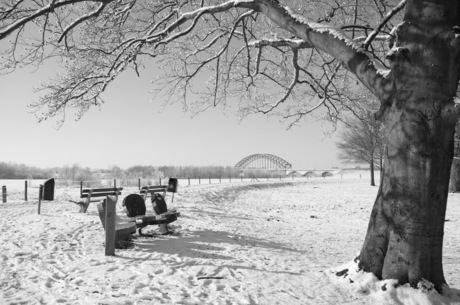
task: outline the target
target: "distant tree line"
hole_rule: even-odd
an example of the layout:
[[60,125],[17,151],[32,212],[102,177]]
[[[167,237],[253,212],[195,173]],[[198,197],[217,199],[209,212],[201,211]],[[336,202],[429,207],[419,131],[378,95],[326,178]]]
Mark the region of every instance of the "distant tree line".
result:
[[117,166],[113,167],[106,172],[110,177],[120,179],[127,179],[142,178],[146,179],[151,178],[155,179],[168,177],[187,178],[195,179],[200,178],[217,178],[221,177],[224,178],[233,177],[235,178],[240,176],[240,170],[230,166],[160,166],[156,167],[152,166],[146,166],[137,165],[128,168],[124,170]]
[[27,166],[23,164],[8,163],[4,162],[0,162],[0,179],[29,179],[32,177],[38,179],[44,179],[51,175],[50,170],[41,169],[36,167]]
[[[60,167],[56,167],[44,169],[36,167],[13,163],[0,162],[0,179],[45,179],[53,177],[74,181],[90,181],[99,180],[103,177],[106,179],[118,179],[122,180],[137,179],[156,179],[170,177],[198,179],[196,178],[235,178],[240,177],[241,171],[231,166],[151,166],[137,165],[123,169],[117,165],[107,169],[92,169],[88,167],[82,167],[77,163]],[[252,177],[259,178],[272,176],[272,172],[264,171],[244,171],[245,178]]]

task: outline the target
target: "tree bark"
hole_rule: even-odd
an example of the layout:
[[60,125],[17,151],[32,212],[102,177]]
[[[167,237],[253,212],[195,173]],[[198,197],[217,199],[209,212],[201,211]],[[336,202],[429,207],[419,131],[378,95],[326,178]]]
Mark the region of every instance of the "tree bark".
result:
[[460,140],[460,122],[457,122],[456,125],[455,129],[454,144],[454,158],[452,163],[450,180],[449,187],[449,191],[452,192],[456,193],[460,192],[460,146],[459,148]]
[[458,159],[454,159],[452,163],[450,179],[449,186],[449,192],[457,193],[460,192],[460,160]]
[[431,281],[440,292],[445,282],[442,264],[442,248],[446,207],[451,164],[453,156],[454,129],[457,117],[453,100],[459,79],[458,39],[454,29],[460,17],[458,1],[438,0],[417,1],[408,0],[404,21],[395,33],[397,39],[389,55],[392,71],[390,76],[394,81],[394,92],[388,100],[382,101],[383,107],[381,113],[386,129],[387,143],[383,173],[377,197],[372,210],[367,233],[359,258],[361,268],[374,274],[381,279],[397,279],[400,284],[409,283],[415,287],[423,279]]
[[371,186],[375,186],[374,170],[374,162],[372,161],[374,161],[373,159],[370,163],[370,168],[371,182]]

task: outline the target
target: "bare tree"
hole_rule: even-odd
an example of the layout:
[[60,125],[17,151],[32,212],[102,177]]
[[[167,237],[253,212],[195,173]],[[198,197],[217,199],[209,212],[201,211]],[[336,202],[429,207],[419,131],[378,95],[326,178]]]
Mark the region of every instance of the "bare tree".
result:
[[381,169],[383,168],[384,146],[384,129],[382,123],[375,120],[371,112],[367,112],[364,118],[360,118],[354,117],[346,120],[345,128],[340,136],[340,140],[337,144],[339,151],[339,158],[346,161],[354,163],[364,163],[370,166],[370,182],[371,186],[375,186],[374,168]]
[[[64,116],[67,109],[75,109],[77,117],[81,117],[88,109],[102,105],[102,92],[121,72],[131,69],[140,74],[142,65],[159,73],[153,89],[170,100],[181,99],[185,109],[200,111],[216,105],[237,104],[242,113],[267,113],[275,111],[294,124],[313,110],[326,117],[336,117],[349,106],[341,102],[344,81],[360,81],[381,103],[376,115],[385,125],[387,145],[383,174],[364,243],[359,256],[359,265],[366,271],[373,272],[378,278],[393,279],[416,286],[422,279],[432,281],[439,292],[446,283],[442,267],[442,247],[450,168],[452,163],[454,126],[460,115],[455,101],[460,69],[460,1],[451,0],[351,1],[289,1],[289,8],[276,0],[182,1],[120,0],[11,0],[2,2],[0,10],[0,38],[3,48],[0,69],[5,73],[23,65],[40,63],[47,59],[59,62],[63,68],[63,74],[43,87],[43,94],[35,106],[42,110],[42,118]],[[381,37],[389,38],[387,46]]]

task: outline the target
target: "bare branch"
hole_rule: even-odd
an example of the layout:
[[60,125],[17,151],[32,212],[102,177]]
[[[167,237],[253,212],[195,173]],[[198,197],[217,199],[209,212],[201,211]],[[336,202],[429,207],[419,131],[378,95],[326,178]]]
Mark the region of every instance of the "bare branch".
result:
[[96,17],[100,14],[106,5],[106,3],[101,3],[99,7],[96,10],[89,13],[83,16],[82,16],[76,20],[66,28],[65,29],[58,40],[58,42],[59,44],[62,40],[67,34],[67,33],[79,24],[91,18]]
[[47,14],[54,11],[57,8],[81,2],[103,2],[109,3],[115,0],[94,0],[90,1],[86,0],[63,0],[61,1],[51,1],[48,5],[41,8],[37,10],[32,14],[26,16],[19,19],[0,30],[0,40],[3,39],[10,34],[18,29],[22,26],[38,18],[39,17]]
[[392,9],[386,14],[384,18],[379,24],[369,35],[365,41],[364,40],[363,47],[364,49],[368,49],[369,46],[374,39],[389,20],[404,7],[407,1],[408,0],[401,0],[399,4]]

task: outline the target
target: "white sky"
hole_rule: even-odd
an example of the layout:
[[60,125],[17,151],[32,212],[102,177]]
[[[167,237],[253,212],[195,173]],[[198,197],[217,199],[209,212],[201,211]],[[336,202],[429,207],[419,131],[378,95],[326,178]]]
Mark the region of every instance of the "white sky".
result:
[[150,80],[146,77],[137,78],[133,72],[129,71],[109,87],[104,96],[106,103],[100,111],[95,107],[76,123],[73,116],[68,116],[63,127],[58,131],[54,122],[38,123],[33,114],[28,113],[27,105],[39,97],[32,90],[41,81],[46,81],[55,74],[50,67],[46,67],[33,74],[23,70],[10,75],[0,76],[0,161],[26,164],[31,166],[46,167],[69,165],[76,163],[83,167],[106,168],[115,165],[125,168],[135,165],[213,165],[232,166],[246,156],[256,153],[268,153],[278,155],[289,162],[297,169],[319,169],[341,166],[336,149],[337,133],[331,136],[323,132],[331,129],[326,122],[318,122],[313,118],[290,130],[286,130],[286,124],[280,123],[278,118],[255,115],[249,117],[240,123],[237,117],[225,115],[221,109],[211,109],[193,118],[189,113],[183,113],[180,105],[170,106],[160,114],[160,101],[151,101],[152,95],[148,94]]

